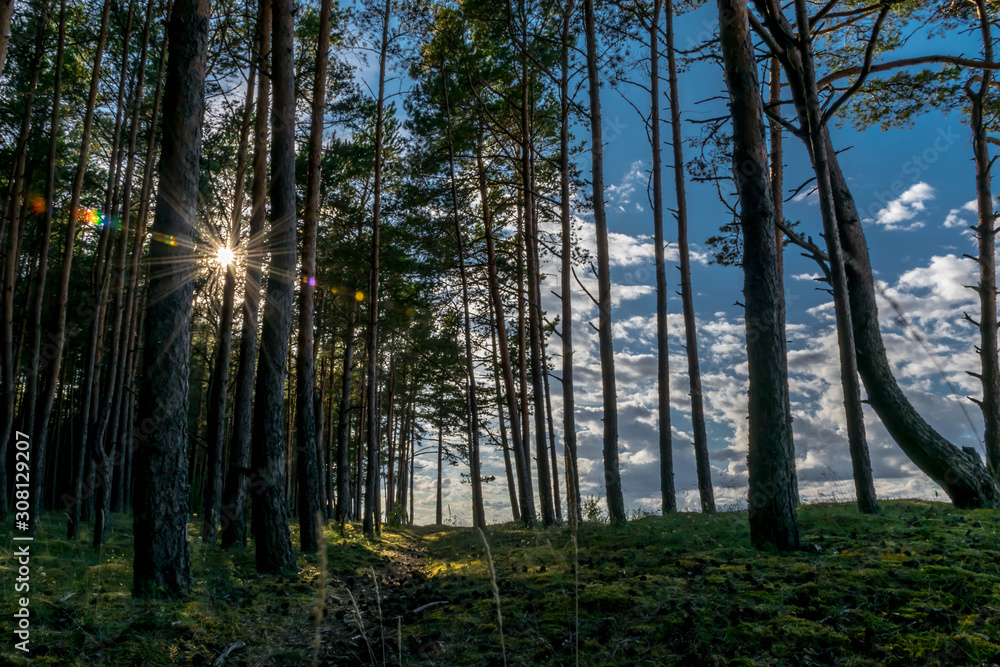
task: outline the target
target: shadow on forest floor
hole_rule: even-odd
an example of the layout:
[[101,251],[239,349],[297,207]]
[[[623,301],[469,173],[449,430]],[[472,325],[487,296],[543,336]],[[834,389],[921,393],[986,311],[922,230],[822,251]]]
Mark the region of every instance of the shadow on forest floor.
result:
[[[944,503],[888,501],[880,518],[860,515],[852,504],[811,505],[799,509],[804,550],[793,554],[758,553],[750,548],[745,513],[695,514],[640,518],[619,528],[587,523],[579,531],[577,556],[568,528],[525,530],[508,523],[486,531],[495,564],[507,665],[574,665],[610,665],[1000,665],[1000,526],[997,511],[959,511]],[[225,552],[200,542],[197,522],[191,524],[194,589],[189,601],[141,602],[131,599],[131,520],[116,515],[110,537],[100,552],[90,549],[88,534],[72,544],[63,538],[59,514],[48,514],[32,548],[31,659],[14,650],[10,632],[0,649],[4,664],[99,665],[212,665],[234,642],[246,643],[223,660],[226,665],[293,665],[312,664],[318,573],[315,557],[299,557],[299,577],[287,579],[254,574],[252,547]],[[467,528],[425,527],[383,530],[381,541],[367,541],[354,526],[343,539],[337,530],[327,530],[329,560],[325,618],[320,626],[320,665],[502,665],[504,659],[489,571],[479,533]],[[17,565],[9,541],[0,550],[0,574],[5,583],[0,599],[7,615],[17,608],[13,582]]]

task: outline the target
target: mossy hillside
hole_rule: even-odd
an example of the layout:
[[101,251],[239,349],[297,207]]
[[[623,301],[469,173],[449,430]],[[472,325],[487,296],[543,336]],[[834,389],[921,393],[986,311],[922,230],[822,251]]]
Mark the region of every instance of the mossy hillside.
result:
[[[508,524],[485,531],[495,565],[508,664],[573,665],[578,650],[581,665],[675,664],[694,665],[961,665],[1000,664],[1000,528],[994,511],[960,511],[941,503],[887,501],[882,517],[863,516],[850,504],[807,506],[799,510],[804,550],[789,555],[751,550],[745,513],[640,518],[618,528],[590,522],[580,527],[575,551],[570,529],[527,530]],[[131,600],[130,518],[118,516],[103,554],[52,535],[62,529],[54,515],[33,548],[33,664],[209,664],[233,641],[247,642],[225,662],[234,665],[287,665],[311,663],[317,569],[313,558],[300,558],[299,578],[287,580],[253,574],[253,548],[226,553],[201,543],[192,523],[195,589],[187,602],[140,602]],[[327,530],[329,553],[328,611],[321,626],[323,664],[502,665],[499,628],[484,549],[478,531],[460,528],[384,529],[381,540],[368,541],[350,526],[346,536]],[[0,572],[8,582],[14,569],[9,549],[0,550]],[[0,649],[3,659],[26,665],[7,642]],[[14,609],[13,585],[1,594],[5,608]]]

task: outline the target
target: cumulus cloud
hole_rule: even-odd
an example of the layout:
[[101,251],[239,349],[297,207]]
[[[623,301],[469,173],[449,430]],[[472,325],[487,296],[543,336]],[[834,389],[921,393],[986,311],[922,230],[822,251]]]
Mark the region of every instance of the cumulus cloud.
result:
[[629,167],[623,175],[618,184],[607,185],[605,189],[605,197],[608,205],[619,212],[625,212],[629,210],[644,211],[639,203],[633,201],[637,188],[641,185],[644,191],[648,179],[643,160],[635,160]]
[[946,228],[965,227],[972,224],[965,219],[965,213],[978,214],[978,206],[976,200],[971,200],[960,207],[951,209],[944,220],[943,225]]
[[874,218],[866,218],[864,222],[874,222],[888,230],[899,231],[908,231],[923,228],[925,223],[914,219],[926,210],[926,202],[935,199],[935,189],[926,182],[918,182],[910,187],[897,198],[888,202],[876,213]]

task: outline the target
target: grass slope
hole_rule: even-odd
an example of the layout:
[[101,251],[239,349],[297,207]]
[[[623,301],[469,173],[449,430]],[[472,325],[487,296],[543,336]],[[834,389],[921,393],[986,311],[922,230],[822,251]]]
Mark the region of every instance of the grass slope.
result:
[[[631,665],[1000,665],[1000,529],[995,511],[960,511],[941,503],[891,501],[880,518],[859,515],[853,505],[813,505],[800,509],[804,550],[788,555],[752,551],[744,513],[639,518],[618,529],[595,523],[581,526],[575,551],[569,529],[525,530],[507,524],[486,531],[496,571],[507,665],[573,665]],[[195,589],[188,602],[138,602],[131,599],[130,518],[116,517],[112,536],[101,552],[61,539],[59,517],[53,513],[34,542],[32,564],[32,654],[30,660],[14,650],[10,632],[0,648],[0,663],[16,665],[211,665],[233,642],[245,642],[224,661],[226,665],[310,665],[317,628],[313,617],[319,572],[315,558],[300,558],[300,577],[290,580],[254,575],[252,549],[225,553],[202,544],[192,523]],[[350,527],[345,537],[328,530],[329,566],[325,617],[319,627],[321,664],[503,665],[497,610],[480,534],[467,528],[384,529],[381,541],[371,543]],[[6,617],[16,608],[12,548],[0,548],[3,606]]]

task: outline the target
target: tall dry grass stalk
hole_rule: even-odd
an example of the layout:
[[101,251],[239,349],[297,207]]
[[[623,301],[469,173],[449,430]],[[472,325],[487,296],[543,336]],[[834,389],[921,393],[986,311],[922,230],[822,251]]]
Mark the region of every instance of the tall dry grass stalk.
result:
[[351,609],[358,626],[359,630],[367,648],[372,664],[376,664],[376,659],[371,647],[364,625],[360,609],[355,598],[354,597],[352,592],[348,587],[347,592],[348,596],[351,602]]
[[385,635],[384,623],[381,605],[380,593],[376,574],[373,567],[369,567],[372,575],[376,597],[379,619],[379,630],[382,653],[382,663],[386,665],[386,658]]
[[488,566],[490,577],[492,590],[495,601],[497,611],[498,627],[502,652],[503,664],[506,667],[507,663],[504,638],[502,618],[500,597],[496,579],[496,574],[488,542],[482,529],[477,527],[479,533],[486,552],[486,559]]
[[576,523],[575,521],[571,537],[574,550],[574,589],[575,611],[574,654],[576,667],[579,667],[579,638],[580,634],[579,611],[579,567],[578,544],[576,530]]
[[318,558],[319,574],[317,588],[317,600],[314,608],[315,622],[315,633],[313,641],[313,664],[318,666],[321,644],[321,627],[324,613],[326,597],[326,582],[328,574],[327,547],[323,528],[324,524],[321,513],[317,511],[317,522],[316,527],[318,550]]

